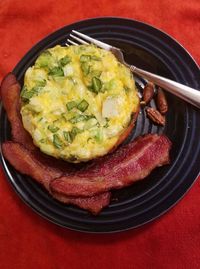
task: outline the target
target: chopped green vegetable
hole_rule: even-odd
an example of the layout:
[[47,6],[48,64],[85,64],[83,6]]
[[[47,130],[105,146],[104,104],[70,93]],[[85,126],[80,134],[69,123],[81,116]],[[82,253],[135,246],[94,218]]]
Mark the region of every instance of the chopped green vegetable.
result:
[[78,104],[74,101],[71,101],[67,103],[66,106],[68,111],[69,111],[76,107],[77,105]]
[[71,131],[71,136],[74,141],[75,136],[78,134],[82,132],[82,130],[76,127],[73,127]]
[[85,62],[81,64],[81,69],[82,71],[85,76],[89,74],[90,72],[90,67],[88,63]]
[[64,76],[64,72],[63,72],[62,68],[58,67],[53,67],[49,72],[48,74],[52,76],[56,76],[60,77]]
[[92,114],[90,115],[84,115],[86,121],[87,120],[94,118],[97,118]]
[[91,60],[91,55],[81,55],[80,60],[80,62],[84,63],[82,62],[87,62]]
[[78,134],[82,132],[82,130],[76,127],[73,127],[71,132],[75,134]]
[[36,66],[39,67],[47,67],[49,66],[51,61],[52,61],[52,57],[51,53],[47,50],[45,51],[43,51],[36,61]]
[[87,101],[83,99],[78,105],[77,107],[82,113],[83,111],[84,113],[85,109],[86,111],[89,105]]
[[69,120],[72,124],[77,123],[81,121],[85,120],[85,115],[77,115],[75,116]]
[[94,135],[94,140],[95,138],[96,142],[101,143],[103,138],[103,135],[101,130],[99,128],[95,136]]
[[71,58],[68,56],[66,56],[64,57],[59,60],[59,64],[62,66],[64,66],[71,62]]
[[96,77],[93,77],[92,80],[92,87],[95,93],[97,93],[101,90],[102,86],[102,83],[100,79]]
[[69,120],[72,124],[77,123],[81,121],[86,121],[92,118],[96,118],[95,117],[94,115],[77,115],[75,116]]
[[30,90],[29,91],[25,85],[22,90],[20,95],[23,101],[29,101],[29,99],[33,97],[33,95],[38,93],[38,88],[36,87],[34,87]]
[[114,90],[117,86],[117,82],[116,79],[111,79],[111,80],[105,83],[104,86],[105,90],[110,91]]
[[49,125],[48,128],[52,133],[54,133],[58,131],[59,129],[59,128],[52,124],[53,125]]
[[91,86],[86,87],[88,88],[88,90],[94,93],[98,93],[92,88],[94,87]]
[[72,143],[77,134],[82,132],[82,130],[78,129],[80,128],[75,127],[74,126],[70,132],[68,131],[69,132],[64,131],[63,134],[65,139],[68,143]]
[[46,82],[45,78],[44,80],[36,81],[36,87],[45,87],[46,83]]
[[58,135],[56,134],[54,134],[53,137],[53,143],[56,148],[61,149],[62,147],[62,142]]
[[66,131],[63,131],[63,134],[65,139],[68,143],[72,143],[73,141],[72,136],[71,138],[71,133]]

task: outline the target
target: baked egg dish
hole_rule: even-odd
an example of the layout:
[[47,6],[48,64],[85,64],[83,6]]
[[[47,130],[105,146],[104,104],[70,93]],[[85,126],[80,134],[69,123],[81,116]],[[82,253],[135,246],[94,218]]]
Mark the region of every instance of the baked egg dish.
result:
[[130,132],[133,121],[137,114],[139,107],[139,99],[133,76],[129,69],[117,61],[114,55],[110,52],[99,48],[93,45],[85,45],[65,47],[58,45],[42,52],[36,60],[34,65],[28,68],[24,77],[24,85],[21,92],[21,114],[24,127],[31,135],[34,143],[43,153],[75,163],[86,161],[105,155],[122,142]]

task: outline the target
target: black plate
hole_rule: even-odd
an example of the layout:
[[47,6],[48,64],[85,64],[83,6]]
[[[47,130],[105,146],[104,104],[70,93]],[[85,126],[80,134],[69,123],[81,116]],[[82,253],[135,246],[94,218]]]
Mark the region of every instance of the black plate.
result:
[[[136,127],[126,142],[127,143],[138,135],[153,132],[164,133],[173,141],[173,147],[171,153],[171,165],[162,167],[153,171],[150,176],[143,181],[137,183],[130,187],[113,192],[113,197],[119,200],[114,199],[110,206],[102,211],[100,215],[95,217],[85,211],[75,207],[64,205],[52,199],[43,188],[28,177],[23,176],[10,166],[1,155],[2,164],[9,180],[21,198],[34,210],[45,218],[61,226],[80,231],[94,232],[98,233],[105,232],[115,232],[137,227],[154,219],[165,212],[179,200],[187,191],[193,183],[199,172],[200,156],[200,145],[199,141],[200,133],[200,129],[198,125],[200,121],[200,113],[193,107],[187,104],[174,96],[167,94],[169,105],[169,111],[167,115],[167,125],[163,128],[152,125],[146,118],[143,112],[139,115]],[[140,22],[127,19],[117,18],[98,18],[83,21],[64,27],[44,39],[31,49],[18,64],[13,71],[22,84],[24,73],[29,66],[33,64],[36,58],[41,51],[47,48],[60,44],[64,45],[67,38],[72,29],[78,30],[91,36],[121,48],[124,50],[127,61],[147,70],[169,78],[190,86],[200,90],[200,72],[198,67],[194,61],[184,48],[168,35],[146,24]],[[1,143],[6,140],[10,139],[10,130],[5,111],[1,109],[0,121],[1,125],[0,135]],[[150,105],[154,106],[153,101]]]

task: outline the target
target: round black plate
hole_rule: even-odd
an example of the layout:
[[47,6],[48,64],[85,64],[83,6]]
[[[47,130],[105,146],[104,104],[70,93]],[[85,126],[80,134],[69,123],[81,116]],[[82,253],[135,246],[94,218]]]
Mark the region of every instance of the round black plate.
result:
[[[167,123],[165,127],[161,128],[151,124],[145,116],[143,110],[139,115],[136,126],[126,142],[127,143],[139,135],[147,133],[164,133],[173,141],[173,147],[171,153],[171,164],[154,170],[148,178],[127,188],[113,192],[113,200],[109,207],[103,210],[99,216],[92,216],[87,212],[73,206],[68,206],[60,203],[51,198],[45,190],[30,178],[21,175],[8,164],[1,155],[2,164],[9,180],[21,198],[34,210],[45,218],[61,226],[80,231],[94,232],[98,233],[107,232],[115,232],[137,227],[154,219],[165,212],[181,198],[191,186],[198,174],[200,161],[200,129],[198,125],[200,121],[200,114],[198,110],[182,101],[171,94],[167,94],[169,105],[169,111],[167,115]],[[72,29],[78,30],[91,36],[123,49],[127,62],[134,64],[151,72],[164,76],[200,90],[200,72],[198,67],[194,61],[184,48],[168,35],[146,24],[136,21],[120,18],[97,18],[78,22],[62,28],[44,39],[31,49],[18,64],[13,71],[16,75],[19,81],[23,82],[24,73],[29,66],[33,64],[36,58],[41,51],[47,48],[60,44],[64,45]],[[6,140],[10,139],[10,127],[4,110],[1,109],[0,121],[1,123],[0,135],[1,143]],[[154,107],[154,101],[150,104]]]

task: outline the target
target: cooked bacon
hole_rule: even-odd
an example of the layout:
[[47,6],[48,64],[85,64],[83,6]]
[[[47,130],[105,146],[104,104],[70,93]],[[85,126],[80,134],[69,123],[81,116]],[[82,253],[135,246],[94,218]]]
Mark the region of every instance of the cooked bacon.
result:
[[30,136],[27,131],[23,128],[20,112],[20,90],[21,88],[19,84],[16,79],[15,75],[11,73],[9,73],[3,80],[1,84],[1,96],[3,105],[5,110],[6,110],[7,116],[12,127],[12,140],[16,142],[24,144],[26,148],[33,150],[35,147]]
[[[61,176],[63,173],[63,168],[57,167],[52,167],[47,161],[45,164],[45,159],[37,154],[39,153],[32,152],[28,150],[23,146],[21,144],[9,141],[3,143],[2,148],[4,156],[11,164],[16,170],[23,174],[29,175],[30,176],[45,187],[51,194],[49,187],[49,183],[55,178]],[[57,194],[53,194],[53,197],[63,203],[76,205],[82,208],[90,211],[94,214],[98,214],[102,209],[110,203],[110,198],[111,194],[108,192],[91,197],[79,198],[69,197],[65,195]],[[64,168],[65,173],[70,171],[74,171],[75,169],[74,167],[70,167],[71,165],[66,163],[65,170]]]
[[94,162],[91,166],[76,172],[77,173],[72,172],[65,176],[52,180],[50,184],[51,191],[54,193],[59,193],[75,197],[80,196],[78,197],[92,196],[113,189],[118,189],[129,185],[137,181],[145,178],[155,168],[169,163],[169,151],[171,147],[171,143],[167,137],[163,135],[152,134],[148,134],[127,145],[120,148],[115,152]]
[[89,197],[82,198],[67,197],[66,195],[58,194],[56,193],[52,194],[54,198],[65,204],[70,204],[75,205],[79,207],[89,211],[94,215],[95,215],[99,214],[102,209],[110,204],[111,194],[110,192],[104,192],[104,193],[97,195],[96,195]]
[[28,150],[23,146],[21,144],[10,141],[8,141],[3,143],[2,148],[3,154],[5,158],[9,161],[16,170],[23,174],[29,175],[30,176],[40,183],[48,190],[49,190],[49,184],[51,180],[58,177],[62,175],[63,173],[64,172],[59,169],[53,168],[50,166],[46,165],[39,161],[34,152],[31,152]]

